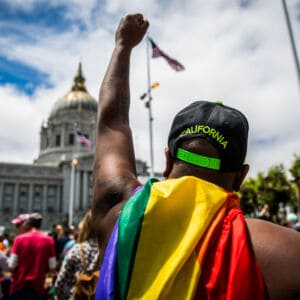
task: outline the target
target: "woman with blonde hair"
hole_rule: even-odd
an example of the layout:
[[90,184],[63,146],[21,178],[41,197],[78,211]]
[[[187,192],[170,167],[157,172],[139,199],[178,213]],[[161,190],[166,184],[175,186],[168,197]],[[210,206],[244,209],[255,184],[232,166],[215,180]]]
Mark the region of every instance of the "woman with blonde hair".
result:
[[79,231],[77,241],[78,243],[82,243],[85,241],[92,239],[96,239],[96,237],[95,233],[93,229],[92,220],[92,214],[90,209],[85,215],[81,221],[78,226]]
[[99,270],[99,261],[100,261],[98,245],[95,233],[93,229],[92,222],[92,215],[90,209],[84,216],[78,226],[79,232],[76,244],[70,249],[65,258],[62,265],[57,277],[55,284],[58,300],[62,300],[73,299],[73,291],[76,280],[79,273],[85,272],[90,275],[94,270]]

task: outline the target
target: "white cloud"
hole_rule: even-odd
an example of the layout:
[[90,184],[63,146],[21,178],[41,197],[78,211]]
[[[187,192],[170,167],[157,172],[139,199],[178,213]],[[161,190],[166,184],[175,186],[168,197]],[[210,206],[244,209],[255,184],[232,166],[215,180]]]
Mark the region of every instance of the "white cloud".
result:
[[34,158],[31,156],[37,153],[38,139],[38,133],[37,128],[38,124],[41,124],[41,119],[40,114],[35,104],[29,100],[29,98],[16,92],[13,88],[8,85],[0,88],[0,106],[1,104],[0,117],[1,122],[0,131],[1,142],[0,151],[0,161],[7,161],[28,162],[28,160]]
[[[158,172],[163,169],[164,161],[163,150],[166,144],[169,127],[175,113],[191,101],[200,99],[221,100],[226,104],[239,108],[247,115],[250,125],[250,137],[247,161],[252,165],[251,175],[282,162],[288,167],[293,158],[293,154],[300,152],[298,137],[300,102],[296,73],[281,3],[272,1],[251,1],[247,9],[238,7],[238,1],[173,1],[162,4],[158,1],[115,1],[106,1],[106,6],[98,7],[94,1],[90,1],[85,8],[79,1],[71,1],[67,17],[71,17],[78,10],[79,16],[88,26],[86,31],[82,32],[74,26],[70,31],[58,33],[48,28],[36,28],[32,25],[23,25],[24,32],[31,32],[37,42],[28,44],[11,36],[0,38],[1,52],[8,57],[21,61],[49,74],[54,87],[50,89],[41,88],[31,97],[22,95],[11,87],[0,87],[0,102],[2,107],[8,106],[1,113],[1,141],[9,141],[0,148],[0,161],[22,161],[31,162],[38,154],[40,124],[48,115],[55,101],[69,90],[76,71],[79,58],[81,57],[88,90],[93,96],[97,98],[100,83],[109,60],[114,41],[113,30],[117,26],[119,18],[125,13],[142,11],[149,20],[151,25],[149,32],[157,44],[167,53],[181,62],[186,68],[185,72],[176,73],[160,58],[151,60],[151,80],[160,82],[160,87],[153,91],[153,117],[155,168]],[[137,157],[149,161],[149,145],[148,112],[139,97],[147,88],[146,63],[146,46],[144,42],[134,50],[132,60],[131,85],[132,89],[131,122],[134,132]],[[296,37],[300,37],[299,24],[293,20]],[[17,123],[7,117],[8,112],[16,117]],[[261,143],[257,145],[254,141],[267,141],[271,139],[273,143]]]

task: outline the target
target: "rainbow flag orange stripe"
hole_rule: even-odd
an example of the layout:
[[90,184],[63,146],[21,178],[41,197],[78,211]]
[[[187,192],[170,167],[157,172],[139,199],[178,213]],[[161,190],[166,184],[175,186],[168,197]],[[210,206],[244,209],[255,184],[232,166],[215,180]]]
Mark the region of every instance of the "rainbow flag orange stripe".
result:
[[[118,227],[114,231],[114,247],[106,251],[104,260],[115,256],[114,270],[108,270],[103,263],[96,295],[96,299],[241,299],[264,299],[264,289],[262,277],[254,257],[248,246],[244,219],[239,208],[239,201],[236,195],[206,181],[190,176],[177,179],[171,179],[161,182],[153,180],[148,181],[144,188],[130,199],[124,207],[119,218]],[[247,283],[243,284],[243,291],[240,291],[239,285],[232,284],[232,288],[227,284],[233,279],[240,275],[235,270],[240,263],[245,269],[238,268],[240,272],[250,274],[251,280],[245,280],[253,286],[247,288]],[[233,222],[237,222],[237,233],[232,230]],[[234,232],[234,239],[238,239],[236,247],[232,246]],[[216,290],[213,284],[217,284],[223,290]],[[113,282],[113,287],[104,286]],[[227,251],[229,250],[237,251],[235,254]],[[231,298],[235,295],[242,298]],[[254,296],[252,290],[256,290]]]

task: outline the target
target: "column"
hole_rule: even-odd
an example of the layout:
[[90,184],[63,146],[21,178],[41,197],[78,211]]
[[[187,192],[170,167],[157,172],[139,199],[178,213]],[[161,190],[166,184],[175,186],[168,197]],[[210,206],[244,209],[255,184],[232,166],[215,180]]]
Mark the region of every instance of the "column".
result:
[[47,186],[45,183],[43,186],[43,190],[42,205],[42,215],[45,215],[47,212],[46,208],[47,198]]
[[27,210],[28,212],[32,212],[33,206],[32,208],[33,198],[33,184],[31,184],[33,183],[29,184],[29,188],[28,201],[28,206]]
[[48,139],[49,145],[48,143],[48,148],[52,148],[54,146],[53,135],[53,129],[51,125],[51,128],[48,128]]
[[68,223],[70,227],[73,223],[74,208],[75,196],[75,183],[74,185],[75,179],[75,169],[76,163],[74,163],[74,159],[71,164],[71,169],[70,186],[70,191],[69,202],[68,219]]
[[80,184],[80,173],[82,173],[78,170],[76,170],[75,183],[75,199],[74,212],[78,211],[79,207],[80,187],[81,189]]
[[19,212],[17,211],[18,205],[18,197],[19,187],[19,183],[16,183],[14,187],[14,193],[13,208],[13,214],[15,215]]
[[82,192],[83,198],[83,209],[86,210],[87,210],[88,207],[90,207],[89,204],[89,200],[91,199],[88,199],[88,178],[87,171],[84,171],[83,174],[83,194]]
[[63,128],[62,126],[61,137],[61,147],[64,148],[65,148],[67,144],[66,137],[66,125],[64,124]]
[[3,182],[1,182],[0,185],[0,211],[2,211],[3,207]]
[[61,193],[61,186],[59,183],[57,186],[56,203],[54,212],[57,213],[61,210],[59,210],[60,205]]

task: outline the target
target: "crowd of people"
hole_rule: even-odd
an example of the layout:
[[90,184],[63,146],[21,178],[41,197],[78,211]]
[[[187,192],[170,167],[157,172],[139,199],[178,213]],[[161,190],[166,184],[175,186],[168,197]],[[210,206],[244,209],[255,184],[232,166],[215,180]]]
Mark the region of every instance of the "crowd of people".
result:
[[[91,274],[94,271],[100,269],[100,258],[97,240],[92,224],[92,215],[90,209],[82,219],[77,228],[60,224],[55,224],[51,230],[47,233],[40,231],[42,217],[39,213],[25,214],[21,214],[11,221],[15,226],[15,234],[9,236],[5,232],[0,233],[0,270],[1,274],[0,295],[0,300],[11,299],[40,299],[67,300],[72,299],[73,291],[77,275],[84,270]],[[271,221],[268,217],[268,210],[266,204],[256,218]],[[286,219],[292,224],[299,224],[298,219],[295,215],[290,214]],[[295,226],[287,226],[295,229],[299,231]]]
[[[9,235],[3,232],[0,244],[0,270],[1,274],[0,293],[0,300],[22,300],[26,299],[37,300],[43,300],[47,299],[60,300],[64,300],[73,299],[72,295],[77,275],[84,270],[88,274],[99,269],[100,256],[99,255],[98,246],[92,224],[91,210],[89,210],[85,215],[79,224],[78,228],[60,224],[55,224],[49,232],[41,231],[42,219],[42,215],[38,213],[25,214],[21,214],[11,221],[15,226],[15,235]],[[84,250],[84,261],[81,254]]]
[[291,228],[299,232],[300,230],[300,224],[299,219],[297,215],[289,206],[283,207],[275,213],[270,212],[270,205],[266,203],[260,207],[254,207],[250,210],[245,208],[244,213],[245,217],[250,218],[255,218],[271,222],[282,226]]

